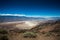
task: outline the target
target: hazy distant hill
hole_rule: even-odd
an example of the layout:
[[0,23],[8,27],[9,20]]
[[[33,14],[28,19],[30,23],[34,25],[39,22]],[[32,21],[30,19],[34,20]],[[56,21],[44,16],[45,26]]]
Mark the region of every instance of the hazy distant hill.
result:
[[0,16],[0,22],[5,22],[16,21],[20,21],[31,20],[42,20],[46,18],[39,17],[35,18],[37,17],[31,17],[19,16]]
[[51,17],[48,19],[56,20],[60,20],[60,17]]
[[32,17],[20,16],[0,16],[0,22],[9,22],[16,21],[20,21],[31,20],[49,20],[47,19],[51,20],[49,19],[54,20],[60,19],[60,17],[53,17],[46,19],[48,18],[40,17]]

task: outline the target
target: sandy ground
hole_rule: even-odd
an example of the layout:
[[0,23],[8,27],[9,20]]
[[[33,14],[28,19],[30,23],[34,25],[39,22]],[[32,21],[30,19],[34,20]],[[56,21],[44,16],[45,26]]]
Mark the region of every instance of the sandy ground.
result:
[[13,25],[13,26],[18,28],[19,29],[30,29],[34,27],[40,23],[40,22],[44,22],[42,21],[16,21],[14,22],[8,22],[0,23],[0,26],[6,26]]

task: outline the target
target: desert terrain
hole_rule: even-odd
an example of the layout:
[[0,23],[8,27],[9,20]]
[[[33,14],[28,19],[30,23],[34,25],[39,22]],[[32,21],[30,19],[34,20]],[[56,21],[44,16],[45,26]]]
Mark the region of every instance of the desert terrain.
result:
[[[0,23],[0,30],[4,30],[3,29],[7,31],[7,35],[6,33],[8,39],[1,39],[1,36],[0,39],[3,40],[60,40],[60,20],[56,21],[50,21],[52,20],[48,21],[20,21],[12,22],[8,22]],[[3,36],[6,34],[1,34],[1,33],[0,31],[0,35],[4,35]],[[29,37],[29,35],[30,35],[30,36]]]

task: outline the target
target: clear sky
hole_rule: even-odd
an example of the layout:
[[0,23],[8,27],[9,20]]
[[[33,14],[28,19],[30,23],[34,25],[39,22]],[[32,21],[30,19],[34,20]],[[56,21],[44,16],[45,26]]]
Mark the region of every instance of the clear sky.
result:
[[58,0],[0,0],[0,15],[3,14],[22,14],[28,16],[32,16],[30,15],[35,16],[60,16],[60,1]]

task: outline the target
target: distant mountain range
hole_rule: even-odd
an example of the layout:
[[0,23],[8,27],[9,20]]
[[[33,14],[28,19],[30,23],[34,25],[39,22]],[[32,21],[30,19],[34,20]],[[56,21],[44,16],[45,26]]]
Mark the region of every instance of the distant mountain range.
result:
[[[0,22],[9,22],[16,21],[20,21],[31,20],[46,20],[48,19],[47,18],[41,17],[32,17],[20,16],[0,16]],[[55,20],[60,19],[60,17],[50,17],[52,18],[48,18],[50,20],[50,19],[54,19]]]

